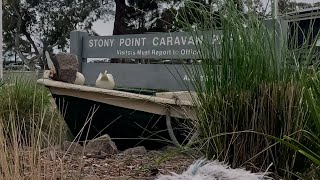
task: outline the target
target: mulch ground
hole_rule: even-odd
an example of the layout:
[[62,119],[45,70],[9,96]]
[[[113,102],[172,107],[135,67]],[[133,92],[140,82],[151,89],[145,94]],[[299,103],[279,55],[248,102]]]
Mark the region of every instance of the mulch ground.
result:
[[[170,172],[180,173],[186,170],[188,166],[194,162],[199,155],[195,155],[195,153],[182,153],[177,150],[171,149],[172,150],[160,151],[148,151],[148,153],[143,155],[127,155],[119,154],[100,157],[90,157],[54,150],[42,152],[40,156],[41,175],[43,179],[75,179],[94,180],[105,179],[116,180],[135,179],[148,180],[155,179],[160,174],[170,174]],[[25,177],[30,176],[27,173]]]

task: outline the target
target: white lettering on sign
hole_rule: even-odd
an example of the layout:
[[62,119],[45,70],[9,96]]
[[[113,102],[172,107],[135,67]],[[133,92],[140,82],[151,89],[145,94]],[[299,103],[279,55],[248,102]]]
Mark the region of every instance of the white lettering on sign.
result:
[[[204,37],[203,35],[201,36],[177,36],[157,37],[153,37],[151,42],[149,42],[151,46],[156,46],[154,47],[161,46],[190,46],[199,45],[203,43],[204,41]],[[89,42],[89,46],[90,48],[103,47],[113,47],[118,45],[120,47],[140,47],[147,46],[147,43],[146,43],[148,39],[145,37],[141,37],[143,38],[121,38],[117,40],[119,42],[115,43],[115,39],[90,39]],[[216,44],[221,44],[222,39],[224,35],[212,35],[211,40],[213,40],[209,43]],[[187,52],[184,54],[188,54]]]
[[221,45],[219,44],[221,44],[223,39],[223,35],[213,35],[212,40],[212,44],[216,44],[217,41],[217,44]]
[[117,55],[125,56],[129,56],[136,55],[136,52],[135,51],[123,50],[117,50]]
[[112,47],[114,42],[114,39],[93,39],[89,40],[89,47]]
[[160,37],[154,37],[152,43],[153,41],[153,46],[164,46],[181,45],[197,45],[202,43],[203,41],[203,36],[196,37],[190,36],[179,36],[173,37],[170,36],[166,37],[158,38]]
[[164,51],[158,50],[159,51],[155,50],[152,50],[151,54],[157,56],[161,56],[172,55],[172,50],[162,50]]
[[141,50],[137,50],[137,55],[144,56],[150,55],[150,50],[144,50],[146,51]]
[[172,46],[173,44],[173,39],[170,35],[170,37],[167,37],[167,45]]
[[185,75],[183,79],[185,81],[190,81],[190,77],[189,79],[188,75]]
[[133,46],[131,47],[138,46],[145,46],[145,42],[146,38],[121,38],[119,42],[119,46],[127,46],[125,47]]
[[208,77],[203,75],[196,76],[192,76],[191,79],[187,74],[183,76],[183,80],[186,81],[200,81],[198,80],[203,81],[209,81]]
[[153,46],[158,46],[159,42],[159,38],[158,37],[154,37],[156,38],[153,38]]
[[182,54],[180,55],[196,55],[200,53],[196,50],[192,49],[182,49],[180,53]]
[[160,50],[153,49],[149,50],[117,50],[117,55],[126,56],[134,55],[141,56],[159,56],[157,57],[166,56],[170,56],[174,55],[179,56],[187,56],[198,55],[199,53],[199,51],[198,50],[190,49],[181,49],[180,51],[172,50]]

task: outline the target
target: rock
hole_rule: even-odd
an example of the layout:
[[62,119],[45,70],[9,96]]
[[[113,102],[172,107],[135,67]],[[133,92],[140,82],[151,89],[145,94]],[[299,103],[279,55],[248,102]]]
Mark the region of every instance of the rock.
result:
[[75,142],[72,142],[66,141],[63,143],[62,150],[67,151],[71,153],[81,155],[83,152],[83,147],[79,144]]
[[68,53],[59,53],[52,58],[52,61],[54,65],[56,70],[56,74],[53,77],[54,80],[61,81],[68,83],[74,83],[76,79],[77,71],[78,73],[79,64],[78,60],[76,56]]
[[162,152],[168,152],[175,151],[178,149],[176,147],[172,146],[166,146],[164,147],[163,147],[159,150]]
[[100,180],[100,178],[98,176],[94,175],[88,175],[84,177],[83,180]]
[[154,150],[150,150],[152,151],[148,151],[148,155],[157,156],[162,154],[162,152],[160,151]]
[[88,142],[88,143],[85,147],[85,154],[88,155],[105,155],[116,154],[118,150],[115,144],[107,134],[92,140]]
[[51,146],[41,149],[40,152],[46,152],[46,153],[50,151],[60,151],[61,150],[61,146],[59,145],[54,145],[56,146]]
[[126,149],[125,152],[124,150],[122,154],[127,155],[143,155],[147,153],[147,151],[145,147],[143,146],[139,146],[137,147]]

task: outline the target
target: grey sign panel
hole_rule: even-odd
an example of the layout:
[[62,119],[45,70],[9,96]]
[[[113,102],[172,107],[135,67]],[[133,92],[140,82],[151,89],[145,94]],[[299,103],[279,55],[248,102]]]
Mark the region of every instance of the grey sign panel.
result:
[[160,59],[195,59],[199,58],[199,53],[198,49],[202,44],[210,42],[215,46],[219,46],[222,38],[222,31],[214,30],[216,31],[208,31],[195,34],[191,34],[186,32],[164,33],[149,34],[106,36],[83,36],[83,47],[82,58],[117,58]]
[[[222,31],[216,30],[211,31],[186,33],[188,32],[163,33],[149,34],[138,34],[107,36],[90,36],[86,33],[77,31],[71,32],[71,53],[76,55],[81,61],[82,72],[86,78],[87,84],[94,85],[99,73],[108,70],[114,77],[118,87],[124,87],[172,90],[187,90],[192,87],[190,80],[183,65],[146,64],[124,64],[102,63],[86,63],[86,58],[114,58],[137,59],[196,59],[210,57],[220,58],[221,52],[221,41],[223,37]],[[278,36],[280,36],[274,40],[278,41],[282,35],[286,35],[286,22],[281,21],[265,20],[266,27],[273,29],[275,28]],[[199,48],[203,49],[200,53]],[[201,52],[201,58],[199,55]]]
[[117,87],[121,87],[142,88],[151,89],[174,90],[187,90],[192,89],[190,79],[184,69],[189,67],[182,65],[177,65],[155,64],[126,64],[104,63],[83,63],[83,73],[86,79],[86,84],[90,85],[94,85],[96,80],[101,72],[102,73],[106,70],[112,74],[115,80]]

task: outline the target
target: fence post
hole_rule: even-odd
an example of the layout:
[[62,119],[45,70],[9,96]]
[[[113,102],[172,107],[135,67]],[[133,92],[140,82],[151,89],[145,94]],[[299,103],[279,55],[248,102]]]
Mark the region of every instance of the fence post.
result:
[[88,34],[86,32],[82,31],[71,31],[70,36],[70,53],[77,56],[77,57],[79,61],[80,66],[79,68],[79,72],[82,72],[82,64],[86,62],[86,59],[82,57],[83,43],[83,37],[87,36]]

